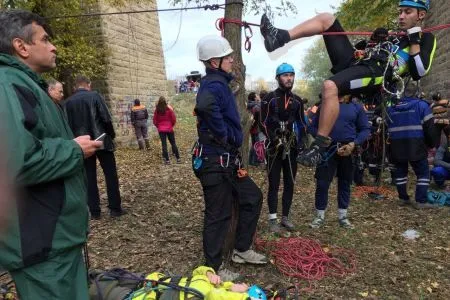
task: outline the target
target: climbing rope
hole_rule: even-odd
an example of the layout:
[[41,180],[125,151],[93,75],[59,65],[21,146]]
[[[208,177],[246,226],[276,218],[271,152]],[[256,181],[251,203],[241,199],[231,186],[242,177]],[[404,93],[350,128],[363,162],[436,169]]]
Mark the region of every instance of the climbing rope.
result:
[[274,260],[274,264],[281,273],[287,276],[308,281],[320,280],[327,276],[342,277],[356,272],[356,259],[354,251],[336,247],[322,247],[318,241],[298,237],[296,238],[283,238],[276,240],[264,240],[257,238],[255,244],[257,250],[262,250],[270,253]]
[[265,162],[265,145],[264,147],[265,140],[261,140],[263,141],[259,141],[255,142],[253,147],[255,151],[257,158],[258,161],[261,162]]
[[375,196],[378,195],[382,195],[382,198],[383,198],[394,199],[398,197],[398,196],[397,192],[390,188],[381,186],[357,186],[352,189],[352,197],[356,198],[357,199],[361,199],[367,196],[373,199],[377,200],[382,199],[378,197]]
[[221,31],[222,36],[224,36],[224,28],[226,23],[235,24],[239,25],[239,26],[244,28],[245,41],[244,46],[245,50],[250,53],[251,47],[251,39],[253,36],[253,32],[250,26],[260,26],[259,24],[251,23],[244,21],[239,20],[237,19],[233,19],[219,18],[218,20],[217,18],[215,25],[217,30]]

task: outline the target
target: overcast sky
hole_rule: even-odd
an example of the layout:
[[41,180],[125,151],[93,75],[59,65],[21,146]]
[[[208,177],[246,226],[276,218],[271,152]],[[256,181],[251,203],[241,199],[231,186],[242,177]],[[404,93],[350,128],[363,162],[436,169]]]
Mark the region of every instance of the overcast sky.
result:
[[[204,73],[203,65],[197,60],[196,51],[197,41],[202,37],[209,34],[221,34],[215,27],[215,22],[218,18],[223,17],[224,10],[211,11],[197,10],[166,12],[160,12],[159,16],[165,61],[167,76],[170,79],[187,74],[191,71],[197,70]],[[276,67],[281,63],[286,62],[292,64],[298,73],[300,71],[302,58],[307,50],[312,44],[315,38],[309,38],[290,43],[288,46],[269,54],[265,50],[260,32],[258,27],[252,27],[253,33],[251,53],[247,53],[243,48],[243,59],[247,69],[247,75],[251,75],[252,81],[262,77],[266,80],[273,80]],[[342,0],[320,0],[304,1],[292,1],[297,5],[298,14],[294,16],[291,12],[287,17],[275,16],[274,22],[276,27],[285,28],[290,28],[320,12],[332,12],[331,5],[338,6]],[[261,15],[254,16],[249,14],[242,18],[248,22],[259,24]],[[170,7],[167,0],[157,0],[159,9]],[[209,3],[224,3],[224,0],[217,1],[213,0]],[[275,4],[279,3],[279,0],[267,0]]]

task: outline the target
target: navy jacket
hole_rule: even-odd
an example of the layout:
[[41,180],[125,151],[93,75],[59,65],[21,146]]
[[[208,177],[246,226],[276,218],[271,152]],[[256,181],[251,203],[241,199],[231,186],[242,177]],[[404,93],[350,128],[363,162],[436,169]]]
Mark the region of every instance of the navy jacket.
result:
[[[342,142],[346,143],[353,142],[357,145],[360,145],[366,141],[370,133],[370,128],[366,114],[361,104],[351,102],[349,103],[340,103],[339,109],[339,115],[329,136],[332,138],[333,142]],[[315,136],[317,133],[319,120],[320,110],[313,118],[312,125],[310,129],[311,133]]]
[[[196,114],[198,122],[197,128],[200,142],[203,146],[203,153],[221,154],[224,152],[228,152],[230,147],[236,149],[242,145],[243,137],[241,124],[235,97],[228,85],[233,78],[232,75],[222,71],[206,68],[206,75],[202,78],[196,100],[196,105],[194,110]],[[209,141],[201,138],[209,135]]]
[[422,100],[414,98],[404,97],[395,105],[388,108],[388,129],[391,145],[391,158],[393,162],[397,162],[416,161],[427,158],[427,147],[432,148],[436,146],[439,142],[439,128],[434,125],[434,119],[428,103]]

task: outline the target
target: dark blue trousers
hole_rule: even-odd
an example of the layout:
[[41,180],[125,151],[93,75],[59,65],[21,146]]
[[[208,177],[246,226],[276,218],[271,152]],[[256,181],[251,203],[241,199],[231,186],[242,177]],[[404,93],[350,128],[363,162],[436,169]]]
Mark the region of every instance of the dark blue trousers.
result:
[[[416,202],[425,203],[427,200],[427,193],[430,181],[430,173],[427,159],[425,158],[418,161],[413,161],[409,162],[412,167],[417,179],[415,194],[415,198]],[[407,192],[408,162],[398,162],[394,162],[395,169],[394,170],[395,181],[399,197],[402,200],[408,201],[410,198]]]
[[328,195],[329,187],[335,175],[338,177],[338,193],[337,197],[339,209],[347,209],[350,202],[350,187],[353,176],[353,167],[352,156],[343,157],[335,154],[327,161],[322,163],[317,167],[315,176],[317,180],[316,181],[315,206],[317,210],[325,210],[328,203]]

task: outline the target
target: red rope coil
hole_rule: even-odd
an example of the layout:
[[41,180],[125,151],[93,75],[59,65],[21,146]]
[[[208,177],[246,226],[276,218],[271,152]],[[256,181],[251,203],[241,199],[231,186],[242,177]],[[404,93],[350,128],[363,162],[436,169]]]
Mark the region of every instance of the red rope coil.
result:
[[329,249],[321,246],[320,243],[314,240],[303,238],[282,238],[275,241],[270,241],[257,239],[255,243],[257,249],[268,251],[274,259],[274,263],[278,270],[283,274],[290,277],[308,280],[319,280],[328,275],[333,276],[342,277],[348,274],[356,272],[356,259],[353,251],[341,248],[333,247]]

